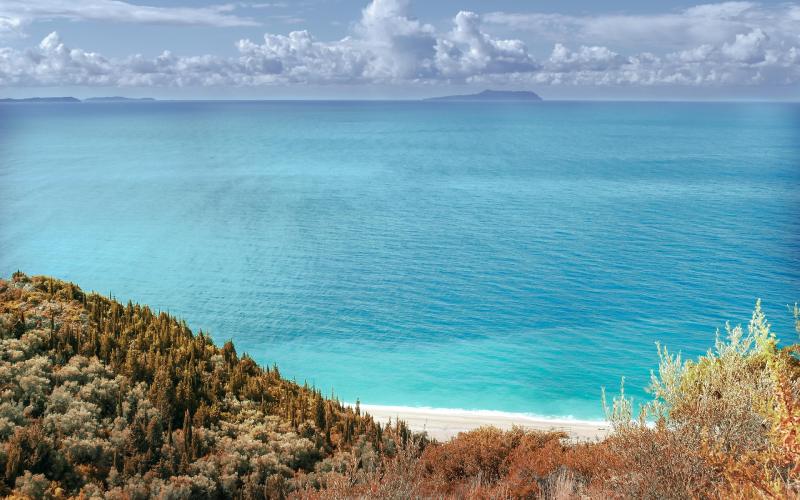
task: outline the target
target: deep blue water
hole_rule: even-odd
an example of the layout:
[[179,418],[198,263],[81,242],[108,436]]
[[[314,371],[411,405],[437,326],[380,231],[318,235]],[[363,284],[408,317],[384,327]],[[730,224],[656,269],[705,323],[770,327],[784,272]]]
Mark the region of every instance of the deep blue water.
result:
[[655,340],[692,356],[706,350],[724,320],[746,323],[757,296],[783,339],[795,336],[787,306],[800,298],[800,104],[599,103],[485,104],[477,103],[157,102],[112,104],[12,104],[0,106],[0,273],[51,274],[121,299],[144,302],[186,318],[192,327],[209,331],[218,342],[230,339],[260,362],[278,364],[283,374],[312,382],[346,400],[380,404],[515,411],[554,416],[600,417],[599,387],[614,388],[625,374],[627,390],[640,397],[656,359]]

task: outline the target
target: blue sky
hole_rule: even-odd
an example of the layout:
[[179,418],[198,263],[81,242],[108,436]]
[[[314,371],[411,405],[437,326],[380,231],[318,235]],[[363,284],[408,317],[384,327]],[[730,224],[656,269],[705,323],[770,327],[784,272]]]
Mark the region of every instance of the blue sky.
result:
[[0,8],[0,93],[11,96],[68,94],[80,96],[120,94],[178,98],[410,98],[490,88],[531,89],[549,98],[716,99],[800,99],[800,3],[771,1],[706,3],[690,2],[463,0],[433,1],[379,0],[226,1],[148,0],[2,0]]

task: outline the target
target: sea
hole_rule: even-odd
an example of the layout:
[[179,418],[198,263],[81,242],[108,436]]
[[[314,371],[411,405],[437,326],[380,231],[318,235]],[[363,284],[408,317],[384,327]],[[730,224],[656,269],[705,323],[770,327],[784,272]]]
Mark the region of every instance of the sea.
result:
[[126,302],[131,299],[184,318],[193,329],[209,333],[218,344],[232,339],[238,351],[343,401],[383,405],[508,412],[563,419],[602,420],[601,387],[614,395],[625,376],[625,393],[646,402],[650,370],[657,366],[656,341],[689,359],[705,353],[726,323],[746,325],[759,298],[777,336],[787,343],[799,340],[789,306],[800,300],[800,103],[573,102],[509,103],[306,101],[249,102],[157,101],[153,102],[0,104],[0,276],[9,277],[14,271],[55,276]]

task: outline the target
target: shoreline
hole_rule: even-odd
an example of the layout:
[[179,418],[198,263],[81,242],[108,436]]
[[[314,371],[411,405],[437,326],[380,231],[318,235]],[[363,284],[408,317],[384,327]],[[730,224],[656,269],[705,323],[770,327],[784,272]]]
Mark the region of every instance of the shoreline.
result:
[[[440,441],[450,440],[459,433],[485,426],[492,426],[508,431],[515,425],[526,429],[543,431],[554,430],[564,431],[573,439],[579,441],[601,440],[609,434],[611,427],[608,422],[600,420],[581,420],[569,418],[549,418],[516,413],[488,410],[472,410],[437,408],[360,404],[361,411],[370,414],[376,422],[383,424],[390,420],[394,421],[398,419],[405,421],[411,430],[418,432],[427,432],[430,437]],[[354,406],[354,403],[343,403],[348,406]]]

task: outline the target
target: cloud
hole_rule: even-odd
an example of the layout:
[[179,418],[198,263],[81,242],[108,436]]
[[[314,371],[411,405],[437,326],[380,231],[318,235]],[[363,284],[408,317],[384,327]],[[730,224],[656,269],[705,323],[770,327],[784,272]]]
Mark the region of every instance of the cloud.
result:
[[572,50],[561,44],[556,45],[549,59],[544,62],[542,71],[529,76],[527,80],[533,82],[562,85],[669,85],[710,86],[775,84],[780,85],[800,83],[800,69],[797,65],[798,47],[783,51],[769,45],[771,39],[762,30],[756,29],[749,32],[738,34],[730,41],[719,45],[705,44],[689,49],[659,55],[644,52],[629,56],[622,56],[603,46],[582,46],[576,50]]
[[768,39],[767,35],[760,29],[756,29],[748,33],[737,34],[734,41],[730,43],[725,43],[722,47],[722,52],[727,56],[733,60],[745,63],[754,64],[765,60],[765,49]]
[[7,85],[19,84],[26,85],[62,85],[66,83],[80,85],[108,85],[116,83],[113,63],[97,53],[68,49],[61,41],[57,33],[51,33],[40,42],[37,47],[23,51],[17,51],[6,48],[0,49],[0,84]]
[[216,5],[201,7],[162,7],[133,4],[120,0],[4,0],[0,5],[0,35],[2,35],[4,22],[17,24],[17,33],[20,27],[38,21],[59,19],[132,23],[191,25],[204,25],[222,27],[256,26],[260,24],[251,19],[238,16],[231,12],[238,6],[232,4]]
[[286,8],[290,5],[285,2],[261,2],[253,3],[241,2],[236,5],[247,8],[260,9],[282,8]]
[[443,75],[451,77],[461,77],[479,74],[503,74],[536,71],[539,67],[524,44],[519,40],[508,40],[494,39],[481,30],[481,18],[473,12],[461,11],[454,18],[454,27],[448,36],[438,39],[436,47],[436,58],[437,66]]
[[371,55],[366,75],[380,80],[397,79],[414,79],[430,77],[436,73],[434,62],[436,39],[435,29],[431,25],[425,24],[409,16],[409,0],[374,0],[363,9],[361,20],[356,26],[356,34],[360,36],[359,47]]
[[294,31],[287,36],[265,34],[263,44],[257,44],[249,40],[240,40],[237,45],[241,55],[235,62],[237,73],[230,78],[240,85],[255,85],[273,83],[351,83],[360,81],[372,60],[349,39],[331,43],[318,42],[306,31]]
[[644,50],[648,49],[673,50],[704,44],[721,44],[740,34],[759,28],[780,33],[783,38],[797,40],[797,35],[800,31],[800,7],[792,4],[765,6],[758,3],[737,1],[700,5],[679,11],[640,15],[625,14],[576,16],[557,14],[492,12],[484,16],[484,22],[493,26],[522,33],[530,33],[539,39],[554,42],[575,41],[579,43],[614,46],[618,49]]
[[[362,10],[360,18],[352,25],[350,36],[334,41],[320,41],[307,31],[294,31],[287,34],[265,34],[261,40],[241,39],[236,44],[238,54],[228,57],[213,55],[179,56],[167,51],[154,58],[135,55],[112,59],[98,53],[69,47],[54,32],[29,49],[0,48],[0,86],[118,86],[157,87],[358,84],[432,84],[455,82],[516,86],[545,85],[671,85],[694,86],[757,85],[795,85],[800,82],[800,31],[786,31],[800,20],[800,9],[785,5],[774,7],[785,15],[778,21],[767,8],[748,2],[731,2],[693,7],[678,13],[650,16],[645,26],[666,30],[668,25],[684,34],[700,29],[696,19],[709,19],[710,25],[725,29],[694,35],[674,48],[671,43],[659,50],[632,50],[614,45],[601,35],[595,43],[580,41],[592,31],[612,30],[610,22],[620,16],[587,19],[546,14],[551,31],[579,30],[581,36],[560,38],[537,58],[520,38],[494,36],[489,28],[498,25],[497,12],[489,25],[485,17],[469,11],[458,12],[443,31],[412,16],[408,0],[373,0]],[[229,11],[217,7],[218,15],[227,16]],[[628,28],[628,33],[638,32],[641,28]]]
[[[612,15],[578,16],[541,13],[515,13],[493,12],[482,17],[487,27],[533,36],[540,42],[552,41],[554,48],[549,58],[543,61],[541,71],[515,76],[516,81],[561,85],[723,85],[797,84],[800,80],[800,72],[796,60],[800,46],[800,6],[793,4],[764,5],[755,2],[736,1],[699,5],[678,11],[643,15],[616,14]],[[568,48],[565,39],[582,45],[575,49]]]
[[22,29],[23,23],[21,18],[8,16],[0,15],[0,38],[12,36],[18,36],[22,34]]
[[572,51],[558,42],[554,48],[548,62],[548,69],[551,71],[566,72],[577,71],[599,71],[603,72],[618,68],[627,62],[627,59],[612,51],[606,47],[598,46],[582,46],[578,51]]

